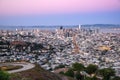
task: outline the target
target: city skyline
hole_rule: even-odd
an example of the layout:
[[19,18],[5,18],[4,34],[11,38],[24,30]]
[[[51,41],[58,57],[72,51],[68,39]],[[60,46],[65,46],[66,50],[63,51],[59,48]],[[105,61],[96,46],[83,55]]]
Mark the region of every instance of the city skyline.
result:
[[120,0],[84,0],[85,1],[81,0],[50,0],[52,1],[46,0],[30,0],[32,1],[24,0],[10,0],[12,1],[5,0],[1,0],[0,3],[0,25],[11,25],[16,26],[20,25],[24,26],[39,25],[68,25],[85,24],[120,24],[120,4]]

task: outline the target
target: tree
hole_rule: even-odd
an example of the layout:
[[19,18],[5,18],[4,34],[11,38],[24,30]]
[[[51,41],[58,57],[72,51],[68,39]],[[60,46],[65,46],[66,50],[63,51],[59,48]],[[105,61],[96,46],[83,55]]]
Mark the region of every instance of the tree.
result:
[[65,65],[61,64],[59,66],[55,67],[55,69],[64,68],[65,68]]
[[91,80],[91,78],[89,77],[85,77],[85,79],[83,80]]
[[84,65],[80,63],[74,63],[72,66],[74,71],[81,71],[85,69]]
[[10,76],[9,74],[1,70],[0,71],[0,80],[9,80]]
[[64,74],[67,76],[74,77],[74,71],[71,69],[70,69]]
[[98,71],[98,66],[97,65],[89,64],[86,69],[86,72],[91,75],[92,74],[96,73],[97,69]]
[[62,70],[61,72],[58,73],[64,75],[65,74]]
[[79,71],[77,71],[75,75],[75,78],[78,80],[83,80],[83,76],[81,75]]
[[97,80],[99,79],[95,76],[91,77],[85,77],[85,79],[83,80]]
[[99,70],[99,75],[103,76],[103,80],[110,80],[111,76],[115,76],[115,70],[110,68],[106,68]]
[[95,76],[94,76],[90,79],[93,80],[97,80],[99,79]]

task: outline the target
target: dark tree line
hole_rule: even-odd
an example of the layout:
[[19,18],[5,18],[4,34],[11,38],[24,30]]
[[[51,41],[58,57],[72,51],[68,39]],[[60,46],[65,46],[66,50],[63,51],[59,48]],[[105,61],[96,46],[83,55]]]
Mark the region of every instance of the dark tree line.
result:
[[71,68],[69,68],[67,72],[63,73],[65,72],[61,72],[59,73],[67,76],[72,77],[76,80],[120,80],[120,77],[116,76],[115,75],[115,70],[111,68],[107,68],[99,69],[97,65],[89,64],[86,68],[83,64],[79,63],[74,63]]

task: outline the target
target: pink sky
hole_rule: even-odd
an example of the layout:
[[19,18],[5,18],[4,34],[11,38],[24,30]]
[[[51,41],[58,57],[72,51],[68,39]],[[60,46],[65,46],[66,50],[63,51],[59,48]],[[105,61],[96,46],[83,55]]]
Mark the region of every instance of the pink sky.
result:
[[120,10],[120,0],[0,0],[0,15],[17,15],[34,14],[59,14],[64,13],[62,14],[73,13],[77,13],[82,12],[82,13],[86,12],[90,12],[105,11],[111,11]]

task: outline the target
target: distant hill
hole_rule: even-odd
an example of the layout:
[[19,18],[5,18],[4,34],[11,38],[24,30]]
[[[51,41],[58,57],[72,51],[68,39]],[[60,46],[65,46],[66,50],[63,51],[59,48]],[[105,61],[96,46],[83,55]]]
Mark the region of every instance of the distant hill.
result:
[[85,25],[81,25],[81,27],[96,27],[105,28],[108,27],[106,28],[111,28],[115,27],[115,28],[119,27],[120,29],[120,24],[87,24]]

